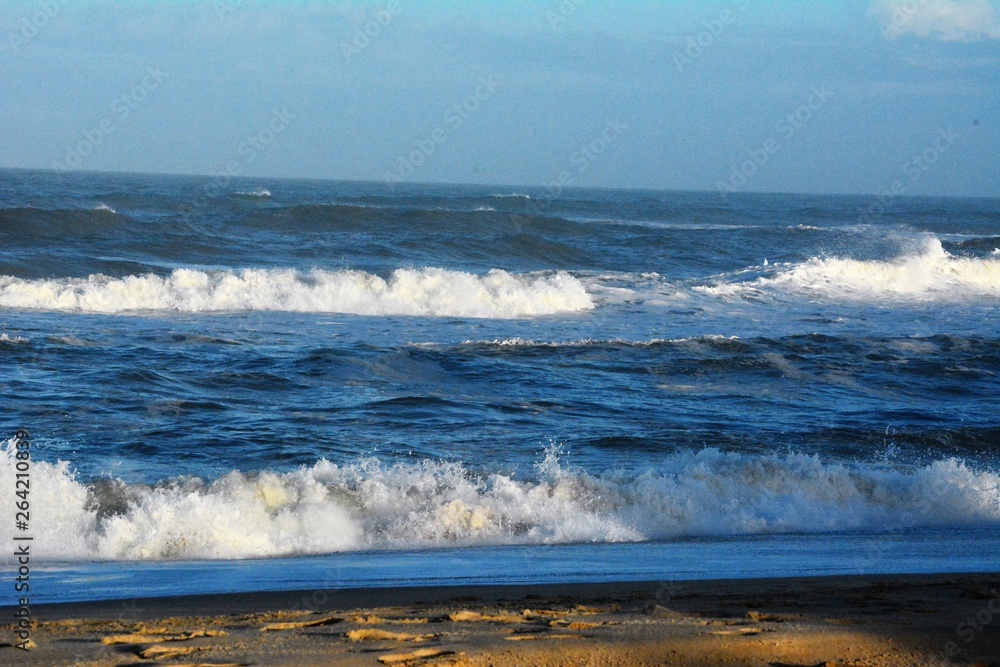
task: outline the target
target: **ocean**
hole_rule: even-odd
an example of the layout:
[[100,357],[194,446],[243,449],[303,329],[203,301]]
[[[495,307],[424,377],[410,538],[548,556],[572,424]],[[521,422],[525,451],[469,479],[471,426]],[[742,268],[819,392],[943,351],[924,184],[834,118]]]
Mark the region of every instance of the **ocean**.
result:
[[[1000,200],[674,192],[334,182],[2,170],[0,178],[0,496],[9,507],[0,540],[30,535],[36,603],[214,591],[442,583],[711,578],[834,573],[996,571],[1000,542]],[[17,429],[30,433],[30,526],[20,529],[14,520]],[[17,559],[4,555],[3,575],[12,578]]]

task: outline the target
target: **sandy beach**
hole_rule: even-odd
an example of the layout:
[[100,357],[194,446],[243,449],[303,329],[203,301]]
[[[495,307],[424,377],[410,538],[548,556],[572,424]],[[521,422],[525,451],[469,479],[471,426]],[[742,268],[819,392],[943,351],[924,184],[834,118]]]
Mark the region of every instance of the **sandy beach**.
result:
[[50,665],[421,665],[533,666],[538,665],[872,665],[1000,665],[1000,574],[953,574],[937,575],[491,587],[411,588],[280,592],[33,606],[32,648],[28,654],[11,646],[15,627],[5,625],[0,663]]

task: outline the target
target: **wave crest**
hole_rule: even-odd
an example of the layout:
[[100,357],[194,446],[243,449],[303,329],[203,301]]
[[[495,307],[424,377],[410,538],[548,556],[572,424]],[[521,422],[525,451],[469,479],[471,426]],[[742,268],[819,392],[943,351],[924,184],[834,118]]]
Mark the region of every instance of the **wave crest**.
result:
[[[960,460],[946,459],[913,469],[871,464],[826,463],[814,456],[729,454],[715,449],[675,454],[654,468],[593,474],[564,465],[557,450],[550,449],[534,477],[525,479],[499,474],[477,475],[459,463],[427,461],[389,465],[368,458],[339,466],[325,460],[290,472],[230,473],[213,482],[187,477],[147,487],[108,479],[87,486],[77,481],[67,463],[33,463],[32,510],[45,520],[33,524],[38,553],[53,561],[90,560],[236,559],[371,549],[405,549],[481,545],[640,541],[674,537],[858,530],[883,531],[929,526],[992,525],[1000,524],[1000,474],[972,469]],[[14,461],[11,440],[0,451],[0,492],[11,496]],[[11,540],[12,522],[0,524],[0,539]]]
[[70,278],[30,280],[0,276],[0,307],[106,313],[156,311],[209,312],[263,311],[326,312],[372,315],[442,316],[505,319],[588,310],[595,305],[580,281],[565,272],[519,275],[496,269],[482,275],[432,268],[395,270],[388,279],[360,271],[312,271],[249,269],[238,271],[203,271],[179,268],[164,278],[153,274],[115,278],[95,274],[85,279]]
[[1000,298],[1000,259],[957,257],[947,252],[937,238],[929,238],[919,253],[907,255],[891,260],[868,261],[838,258],[815,258],[780,270],[776,275],[742,283],[724,283],[695,289],[715,296],[747,296],[770,290],[815,295],[852,300],[899,300],[944,301],[967,299]]
[[17,345],[25,345],[30,343],[29,339],[19,336],[10,337],[7,333],[2,333],[4,334],[0,334],[0,344],[4,344],[12,346]]

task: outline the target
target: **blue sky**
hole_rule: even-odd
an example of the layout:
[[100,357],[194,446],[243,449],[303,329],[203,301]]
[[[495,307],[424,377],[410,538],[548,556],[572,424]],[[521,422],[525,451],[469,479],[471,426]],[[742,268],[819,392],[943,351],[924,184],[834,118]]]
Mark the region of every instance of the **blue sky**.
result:
[[569,174],[573,185],[667,189],[848,193],[879,193],[897,185],[907,194],[1000,196],[1000,3],[987,0],[869,0],[844,3],[748,0],[713,2],[609,2],[594,0],[483,3],[392,0],[357,2],[226,0],[88,2],[79,0],[0,0],[0,167],[41,168],[215,174],[229,169],[244,175],[333,179],[547,185]]

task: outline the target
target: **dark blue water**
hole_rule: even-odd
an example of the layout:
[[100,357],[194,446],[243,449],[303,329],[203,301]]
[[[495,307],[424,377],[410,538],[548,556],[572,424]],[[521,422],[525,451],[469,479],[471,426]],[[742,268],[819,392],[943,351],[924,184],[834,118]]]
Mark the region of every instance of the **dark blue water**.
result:
[[[1000,200],[905,199],[874,223],[859,220],[871,202],[858,197],[579,190],[553,197],[537,189],[250,180],[215,187],[208,178],[0,171],[0,425],[6,438],[25,427],[34,440],[32,504],[37,557],[44,561],[187,561],[437,548],[673,541],[795,534],[891,535],[922,529],[931,541],[960,528],[1000,526],[1000,423],[994,406],[1000,385]],[[4,455],[0,495],[14,494],[10,445]]]

